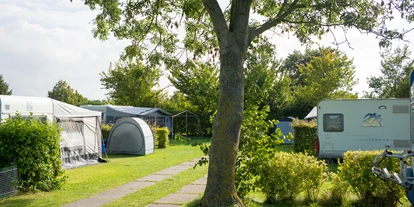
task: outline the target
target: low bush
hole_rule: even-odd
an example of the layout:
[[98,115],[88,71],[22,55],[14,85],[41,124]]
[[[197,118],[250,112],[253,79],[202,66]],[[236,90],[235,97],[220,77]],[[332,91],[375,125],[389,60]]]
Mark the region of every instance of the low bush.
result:
[[112,124],[102,124],[101,127],[102,138],[103,140],[107,140],[109,136],[111,130],[113,126]]
[[66,179],[61,168],[60,147],[60,130],[56,124],[48,121],[43,123],[39,120],[32,117],[24,118],[18,114],[12,119],[8,119],[0,125],[0,168],[10,165],[15,165],[18,169],[18,187],[20,191],[35,191],[39,190],[48,191],[60,188]]
[[346,198],[347,193],[348,191],[349,185],[345,182],[335,173],[329,173],[329,176],[331,180],[331,185],[327,190],[323,196],[321,200],[321,202],[325,203],[328,206],[342,206],[343,202]]
[[267,120],[269,110],[268,106],[264,107],[261,109],[257,106],[253,105],[245,109],[243,113],[244,118],[241,130],[240,140],[237,160],[236,163],[236,175],[235,182],[238,196],[244,197],[248,193],[256,190],[257,184],[257,177],[261,174],[263,163],[267,163],[277,153],[277,146],[284,142],[280,138],[282,135],[280,129],[276,129],[275,133],[270,135],[268,133],[269,129],[276,124],[276,122]]
[[[340,163],[338,167],[338,177],[349,185],[349,189],[359,197],[359,203],[363,206],[396,206],[398,199],[404,195],[404,189],[396,184],[388,180],[381,180],[373,173],[371,169],[375,156],[383,152],[381,151],[349,151],[344,154],[343,163]],[[381,163],[381,167],[386,167],[391,172],[399,172],[399,159],[386,158]]]
[[326,179],[328,170],[326,162],[317,160],[315,157],[300,153],[292,153],[280,152],[275,154],[274,158],[265,165],[264,166],[259,179],[258,183],[265,194],[268,202],[275,202],[278,200],[292,200],[301,192],[305,192],[306,197],[311,200],[315,200],[316,199],[321,186]]
[[294,119],[292,122],[292,127],[294,131],[294,137],[293,148],[294,152],[300,153],[307,153],[311,155],[315,155],[316,151],[315,150],[316,136],[317,128],[316,121],[309,121]]
[[169,131],[167,127],[152,127],[153,132],[155,137],[155,144],[157,148],[167,148],[169,141],[168,136],[170,132]]

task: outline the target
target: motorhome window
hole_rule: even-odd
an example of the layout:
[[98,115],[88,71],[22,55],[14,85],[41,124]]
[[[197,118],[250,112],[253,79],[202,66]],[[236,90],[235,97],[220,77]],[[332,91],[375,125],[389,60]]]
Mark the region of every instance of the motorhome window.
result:
[[343,132],[344,130],[344,121],[343,114],[324,114],[323,117],[323,128],[324,132]]

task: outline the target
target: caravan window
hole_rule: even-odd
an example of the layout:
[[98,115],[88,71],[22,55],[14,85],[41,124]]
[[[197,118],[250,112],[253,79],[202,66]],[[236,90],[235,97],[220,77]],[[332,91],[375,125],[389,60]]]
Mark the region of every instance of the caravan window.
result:
[[343,114],[324,114],[323,117],[323,128],[324,132],[343,132],[344,130],[344,121]]
[[[41,115],[22,115],[20,116],[24,119],[29,119],[27,118],[32,117],[34,119],[38,119],[43,123],[45,123],[47,120],[47,116]],[[12,120],[14,120],[16,116],[14,114],[12,117]]]

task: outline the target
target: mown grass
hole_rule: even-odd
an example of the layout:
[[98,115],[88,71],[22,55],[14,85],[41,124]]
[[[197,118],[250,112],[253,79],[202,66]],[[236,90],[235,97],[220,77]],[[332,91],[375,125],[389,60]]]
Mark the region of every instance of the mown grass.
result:
[[[60,206],[80,199],[89,197],[93,195],[121,185],[177,164],[202,156],[204,155],[199,148],[172,139],[169,147],[165,149],[156,149],[154,154],[143,156],[121,155],[108,155],[109,160],[108,163],[94,165],[65,170],[68,177],[67,182],[62,189],[49,192],[28,193],[18,195],[0,200],[0,206],[9,206],[13,207],[30,206]],[[199,142],[208,143],[210,138],[193,138]]]

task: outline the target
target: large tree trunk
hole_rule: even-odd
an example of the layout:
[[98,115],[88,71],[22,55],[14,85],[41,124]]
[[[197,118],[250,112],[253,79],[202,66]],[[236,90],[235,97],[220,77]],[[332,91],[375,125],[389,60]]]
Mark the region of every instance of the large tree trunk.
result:
[[227,49],[221,48],[220,57],[221,64],[220,69],[220,92],[218,106],[218,110],[214,120],[213,129],[213,134],[211,146],[209,152],[209,164],[207,185],[200,205],[204,207],[231,206],[235,204],[242,206],[243,205],[237,194],[235,184],[235,168],[242,121],[244,95],[243,70],[244,54],[234,41],[229,40]]

